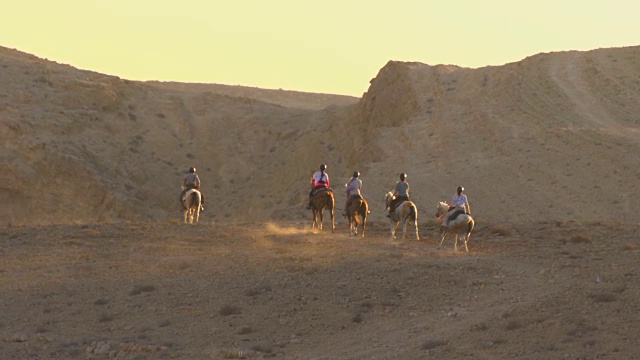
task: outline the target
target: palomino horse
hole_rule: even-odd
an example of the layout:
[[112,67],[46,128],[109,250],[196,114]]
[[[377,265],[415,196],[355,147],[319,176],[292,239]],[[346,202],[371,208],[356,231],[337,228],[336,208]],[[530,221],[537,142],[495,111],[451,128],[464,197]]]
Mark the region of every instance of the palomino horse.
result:
[[367,215],[369,211],[367,201],[362,197],[353,200],[347,209],[347,215],[349,223],[350,236],[356,236],[358,231],[358,225],[360,222],[359,216],[362,218],[362,237],[366,236],[365,235],[366,221]]
[[[468,254],[468,242],[475,223],[471,216],[463,213],[458,215],[455,219],[448,221],[448,224],[442,224],[440,229],[441,237],[441,241],[439,247],[441,247],[446,236],[450,233],[454,233],[455,235],[454,249],[457,253],[457,244],[459,237],[463,239],[466,251]],[[455,211],[455,209],[450,209],[450,205],[445,202],[439,202],[437,206],[436,217],[442,220],[449,211]]]
[[189,217],[189,223],[193,224],[195,215],[195,222],[198,223],[201,207],[201,193],[195,189],[191,189],[186,191],[186,192],[182,199],[182,202],[185,209],[184,212],[184,222],[186,225]]
[[[312,229],[317,226],[320,231],[322,231],[323,221],[323,211],[326,207],[330,212],[332,231],[335,232],[334,211],[334,203],[335,203],[333,194],[330,189],[319,189],[311,199],[311,207],[313,214],[313,221],[311,225]],[[320,219],[320,222],[318,222],[318,215]]]
[[[418,214],[416,205],[412,202],[407,200],[397,205],[393,212],[390,213],[391,239],[395,239],[395,233],[399,224],[403,224],[403,240],[406,238],[407,221],[412,219],[415,227],[416,240],[419,240],[418,223]],[[394,197],[392,192],[385,193],[385,200],[386,206],[385,210],[388,209]]]

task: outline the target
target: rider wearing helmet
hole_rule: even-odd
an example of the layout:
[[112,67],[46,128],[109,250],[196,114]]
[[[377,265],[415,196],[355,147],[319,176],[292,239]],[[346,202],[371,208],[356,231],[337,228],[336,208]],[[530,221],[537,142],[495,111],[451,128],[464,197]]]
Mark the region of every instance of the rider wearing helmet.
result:
[[311,190],[309,194],[309,201],[307,209],[311,209],[311,199],[315,194],[317,190],[324,188],[329,188],[330,184],[329,183],[329,175],[324,171],[328,168],[326,164],[320,164],[320,170],[315,172],[312,176],[311,181]]
[[404,201],[409,201],[409,184],[406,182],[407,174],[402,172],[399,176],[400,181],[397,182],[393,191],[392,192],[394,196],[392,200],[389,205],[389,211],[386,217],[390,217],[390,215],[395,209],[398,205]]
[[359,178],[360,174],[358,171],[354,171],[353,175],[345,185],[346,201],[344,210],[342,214],[343,216],[347,216],[347,210],[350,205],[355,199],[362,198],[360,190],[362,187],[362,182]]
[[461,192],[465,191],[463,186],[459,186],[457,189],[457,193],[453,197],[450,205],[450,209],[444,217],[443,220],[443,225],[448,227],[448,222],[455,219],[458,215],[463,214],[470,214],[470,206],[466,195]]
[[[205,201],[204,196],[200,189],[200,181],[199,177],[196,173],[196,168],[192,166],[184,177],[183,180],[183,189],[180,196],[180,201],[184,210],[185,210],[183,200],[184,195],[187,191],[191,189],[195,189],[201,192],[201,196],[202,204],[203,205]],[[204,207],[202,205],[200,210],[204,211]]]

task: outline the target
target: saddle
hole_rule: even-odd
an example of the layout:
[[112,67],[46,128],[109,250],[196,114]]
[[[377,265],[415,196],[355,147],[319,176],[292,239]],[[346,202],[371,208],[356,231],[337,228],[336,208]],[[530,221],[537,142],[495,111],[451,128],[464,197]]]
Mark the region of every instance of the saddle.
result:
[[389,207],[389,212],[393,212],[399,205],[408,200],[409,199],[403,196],[394,196],[390,202]]
[[317,195],[322,191],[328,192],[332,192],[333,191],[329,188],[325,187],[317,187],[312,190],[311,197],[315,197]]
[[461,209],[453,207],[450,207],[449,213],[450,211],[451,213],[451,214],[448,219],[448,221],[452,221],[456,219],[459,215],[464,214],[465,214],[465,211]]

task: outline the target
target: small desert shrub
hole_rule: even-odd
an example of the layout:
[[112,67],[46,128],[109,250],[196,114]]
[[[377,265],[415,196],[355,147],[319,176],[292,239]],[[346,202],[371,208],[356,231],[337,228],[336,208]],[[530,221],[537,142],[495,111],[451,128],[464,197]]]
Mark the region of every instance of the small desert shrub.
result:
[[363,321],[363,317],[361,313],[356,313],[352,318],[352,322],[355,323],[361,323]]
[[583,342],[583,346],[590,348],[595,346],[597,342],[596,339],[588,339]]
[[505,327],[506,330],[514,330],[518,329],[522,327],[522,325],[520,322],[516,321],[510,321]]
[[171,324],[169,320],[165,320],[161,322],[160,322],[158,326],[161,327],[166,327],[170,325]]
[[156,290],[156,289],[154,286],[150,285],[136,285],[135,284],[134,289],[131,290],[129,294],[132,295],[138,295],[144,292],[152,292]]
[[637,244],[633,243],[627,243],[625,244],[624,244],[622,249],[626,251],[632,250],[636,250],[640,247]]
[[109,322],[113,320],[114,320],[114,316],[108,313],[102,313],[99,317],[99,319],[98,319],[100,323]]
[[491,226],[490,230],[492,235],[504,236],[508,236],[511,232],[509,227],[506,225],[500,224],[495,225]]
[[598,294],[593,294],[589,296],[595,301],[598,302],[612,302],[617,300],[616,296],[614,294],[610,293],[600,293]]
[[243,335],[252,333],[254,331],[249,327],[242,327],[238,332],[239,335]]
[[251,350],[262,353],[267,354],[269,354],[273,352],[273,349],[267,346],[262,344],[258,344],[251,347]]
[[445,345],[445,342],[438,340],[429,339],[424,342],[421,347],[424,350],[431,350],[439,346]]
[[588,236],[583,234],[579,234],[571,237],[570,240],[573,243],[591,243],[591,237]]
[[246,295],[249,296],[254,297],[261,294],[272,291],[272,289],[270,285],[265,284],[248,290],[246,291]]
[[482,331],[483,332],[488,330],[489,328],[487,324],[483,322],[479,323],[474,326],[474,330],[478,331]]
[[233,305],[225,305],[219,310],[219,314],[223,316],[226,316],[235,314],[239,314],[241,313],[241,309],[237,306]]
[[104,298],[99,298],[94,301],[94,305],[105,305],[109,303],[109,300]]
[[219,354],[222,359],[245,359],[249,357],[248,351],[238,350],[229,349],[227,350],[221,350]]

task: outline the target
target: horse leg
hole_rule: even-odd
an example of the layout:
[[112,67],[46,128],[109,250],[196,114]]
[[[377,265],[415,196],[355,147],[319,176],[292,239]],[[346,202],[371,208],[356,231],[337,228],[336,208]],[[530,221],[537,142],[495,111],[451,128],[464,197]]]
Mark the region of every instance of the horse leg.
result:
[[470,233],[466,233],[468,234],[465,234],[464,239],[465,249],[467,253],[469,253],[468,246],[468,238],[469,240]]
[[331,224],[332,228],[332,232],[335,232],[335,228],[334,213],[334,209],[332,206],[330,209]]
[[187,224],[188,223],[187,219],[188,215],[188,211],[190,210],[186,209],[183,211],[184,219],[184,224]]
[[441,248],[445,239],[447,235],[447,229],[445,227],[441,226],[440,229],[441,237],[441,241],[439,246],[437,247],[440,248]]
[[317,225],[317,210],[314,208],[312,209],[313,219],[311,227],[313,230]]
[[348,217],[349,227],[349,236],[353,236],[353,218],[350,213],[346,216]]
[[199,204],[196,210],[195,211],[195,220],[196,224],[198,223],[199,219],[200,212],[202,205],[203,204]]
[[365,234],[366,222],[366,211],[365,212],[362,216],[362,236],[364,239]]
[[420,240],[419,235],[418,224],[417,219],[418,218],[414,219],[414,223],[416,238],[416,240]]
[[319,224],[318,226],[320,231],[322,231],[323,225],[323,212],[324,208],[322,208],[318,210],[319,216]]
[[455,235],[454,248],[454,252],[457,252],[458,251],[457,246],[457,244],[459,236],[459,232],[457,231],[456,230]]
[[391,239],[395,239],[395,235],[396,229],[399,224],[399,222],[395,222],[391,219],[390,218],[391,233]]

